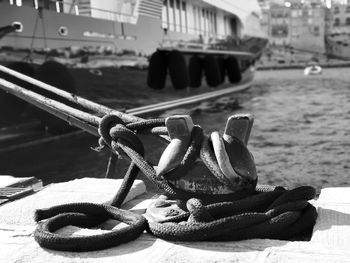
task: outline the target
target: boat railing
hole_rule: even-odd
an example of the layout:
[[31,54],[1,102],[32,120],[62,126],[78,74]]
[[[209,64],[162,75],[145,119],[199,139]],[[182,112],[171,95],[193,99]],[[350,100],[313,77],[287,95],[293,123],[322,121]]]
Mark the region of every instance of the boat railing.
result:
[[[161,48],[178,48],[191,49],[206,50],[210,49],[225,50],[230,50],[230,48],[226,45],[228,44],[224,45],[222,43],[223,40],[214,37],[209,39],[209,40],[205,42],[201,41],[187,41],[175,39],[167,38],[168,39],[163,39],[161,43]],[[232,48],[233,44],[229,46]]]
[[163,30],[170,33],[180,33],[192,35],[200,36],[202,42],[215,41],[221,41],[226,39],[229,37],[234,37],[233,35],[221,34],[217,33],[216,30],[206,30],[202,28],[187,25],[180,25],[175,23],[169,22],[165,23],[163,23]]

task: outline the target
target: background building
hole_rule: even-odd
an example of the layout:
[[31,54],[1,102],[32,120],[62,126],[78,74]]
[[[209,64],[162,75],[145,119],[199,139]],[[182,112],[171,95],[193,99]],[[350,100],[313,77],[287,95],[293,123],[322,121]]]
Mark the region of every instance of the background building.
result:
[[290,18],[290,44],[293,48],[316,52],[325,52],[325,6],[320,3],[314,3],[310,3],[298,4],[293,4],[289,7],[291,15]]
[[326,13],[327,21],[326,32],[326,51],[330,57],[346,59],[350,59],[350,5],[349,1],[344,1],[342,2],[333,3]]
[[326,9],[325,4],[320,1],[310,1],[290,0],[288,1],[260,1],[262,12],[261,25],[264,31],[266,31],[268,35],[270,45],[275,46],[291,47],[296,49],[309,50],[315,52],[325,52],[325,11]]
[[284,45],[282,46],[290,45],[291,37],[289,25],[290,23],[290,8],[285,7],[284,5],[272,4],[270,7],[270,18],[269,23],[270,21],[269,32],[269,39],[271,44],[274,45]]

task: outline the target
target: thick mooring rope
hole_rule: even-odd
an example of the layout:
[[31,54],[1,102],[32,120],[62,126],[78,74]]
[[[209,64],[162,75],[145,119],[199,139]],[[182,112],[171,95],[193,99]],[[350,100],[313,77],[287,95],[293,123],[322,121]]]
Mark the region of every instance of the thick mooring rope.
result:
[[[40,246],[50,249],[68,251],[89,251],[103,249],[127,242],[136,238],[146,229],[147,222],[145,218],[141,216],[125,210],[119,209],[133,184],[139,171],[139,167],[132,161],[122,183],[122,184],[111,201],[105,204],[83,203],[73,203],[55,206],[47,209],[40,209],[36,210],[34,218],[39,223],[34,233],[34,237]],[[125,126],[121,119],[114,115],[106,115],[101,121],[99,131],[101,137],[99,141],[100,145],[97,150],[101,150],[106,146],[114,149],[114,154],[125,154],[131,148],[143,159],[144,150],[143,145],[139,138],[128,127],[141,132],[162,135],[168,134],[162,129],[154,129],[155,127],[164,126],[164,119],[155,119],[147,121],[141,121],[132,123]],[[115,219],[130,225],[126,228],[118,229],[106,234],[95,235],[87,237],[68,237],[63,235],[52,233],[65,226],[72,225],[83,227],[92,227],[100,224],[108,219]]]
[[[163,119],[149,120],[125,124],[116,115],[108,115],[102,118],[99,129],[100,137],[98,151],[108,146],[114,154],[131,158],[131,163],[120,188],[112,200],[106,204],[76,203],[62,205],[36,211],[35,219],[39,224],[34,234],[35,240],[43,247],[56,250],[79,251],[87,251],[108,248],[135,239],[145,230],[160,238],[174,241],[237,240],[252,238],[296,239],[300,236],[304,236],[310,233],[317,217],[316,209],[307,201],[315,197],[315,188],[304,186],[291,190],[287,190],[282,187],[256,186],[256,180],[242,182],[243,189],[230,194],[211,195],[202,193],[195,193],[177,188],[168,181],[169,179],[180,178],[193,166],[195,160],[200,156],[210,170],[218,166],[208,147],[202,147],[204,139],[203,131],[199,126],[195,126],[192,132],[192,140],[185,155],[179,166],[161,177],[157,176],[155,169],[144,159],[144,147],[136,133],[148,133],[166,136],[165,123]],[[125,199],[140,169],[165,195],[172,199],[178,199],[187,202],[187,212],[181,215],[162,222],[148,222],[141,216],[119,208]],[[111,218],[127,223],[128,227],[112,231],[110,233],[85,237],[69,237],[53,233],[57,229],[69,225],[74,225],[84,227],[91,227],[102,223]],[[224,179],[219,171],[213,175],[218,177],[218,183]]]
[[[145,230],[147,223],[146,219],[142,216],[126,210],[119,209],[109,205],[88,203],[74,203],[50,208],[47,210],[37,210],[35,216],[35,220],[40,221],[47,218],[49,219],[40,223],[34,233],[35,240],[43,247],[55,250],[63,250],[80,252],[81,251],[88,251],[99,250],[125,243],[135,239]],[[103,234],[87,236],[71,236],[69,237],[53,233],[55,231],[65,226],[74,225],[86,228],[95,226],[107,220],[108,219],[115,219],[129,225],[121,229],[114,230]]]
[[276,190],[264,193],[258,192],[252,196],[231,202],[216,203],[204,207],[199,199],[190,199],[187,203],[187,208],[189,212],[176,218],[172,218],[170,222],[166,220],[162,222],[148,222],[148,231],[156,236],[167,240],[176,241],[231,240],[239,240],[253,238],[263,238],[290,239],[308,235],[314,224],[317,216],[316,209],[306,201],[315,197],[315,191],[313,187],[304,186],[290,190]]

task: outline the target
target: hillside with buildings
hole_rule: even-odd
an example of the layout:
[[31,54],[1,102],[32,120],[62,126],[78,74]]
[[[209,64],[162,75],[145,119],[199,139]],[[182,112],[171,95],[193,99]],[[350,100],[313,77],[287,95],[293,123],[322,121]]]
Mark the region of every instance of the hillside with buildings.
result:
[[350,61],[350,1],[314,0],[260,0],[261,12],[261,28],[265,32],[269,39],[269,45],[262,59],[262,65],[295,65],[309,63],[313,60],[323,64],[333,64],[340,60],[346,61]]

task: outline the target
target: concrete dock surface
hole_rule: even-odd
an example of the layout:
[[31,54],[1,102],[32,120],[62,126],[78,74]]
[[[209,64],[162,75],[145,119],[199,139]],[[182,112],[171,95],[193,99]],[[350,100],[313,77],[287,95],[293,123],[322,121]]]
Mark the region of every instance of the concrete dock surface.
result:
[[[36,226],[33,216],[36,209],[49,207],[55,205],[79,201],[100,203],[111,199],[121,183],[121,179],[102,179],[84,178],[62,183],[48,185],[40,191],[36,193],[0,206],[0,262],[132,262],[286,262],[350,262],[350,187],[324,188],[317,200],[312,200],[318,211],[318,218],[310,241],[299,241],[295,242],[279,240],[258,239],[230,242],[170,242],[159,239],[147,233],[142,234],[138,239],[122,245],[99,251],[78,253],[55,251],[41,248],[34,240],[33,233]],[[152,195],[145,193],[145,186],[142,181],[136,181],[133,186],[123,207],[141,214],[152,201]],[[96,234],[109,230],[93,229],[82,229],[72,226],[68,226],[58,231],[62,234],[71,235],[79,235]]]

